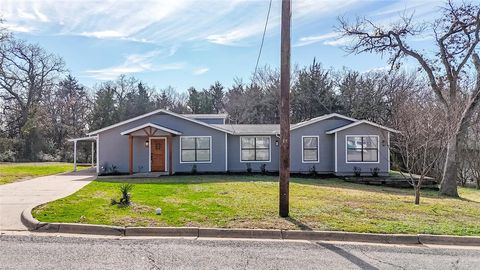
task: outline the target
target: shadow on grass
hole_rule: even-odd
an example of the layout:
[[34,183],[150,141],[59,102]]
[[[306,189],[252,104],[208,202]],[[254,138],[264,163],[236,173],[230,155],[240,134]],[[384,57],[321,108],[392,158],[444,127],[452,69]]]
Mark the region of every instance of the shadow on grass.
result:
[[290,217],[286,217],[285,220],[293,224],[298,228],[301,230],[306,231],[313,231],[313,229],[304,223],[294,218]]
[[[185,175],[163,176],[156,178],[131,178],[127,177],[109,178],[99,178],[95,181],[99,182],[116,183],[153,184],[190,184],[213,183],[248,182],[266,182],[264,183],[278,182],[278,176],[264,175],[255,174],[249,175],[241,174],[237,175],[233,174],[223,174],[218,175],[200,174],[198,175]],[[369,185],[347,182],[339,178],[321,178],[291,177],[290,182],[303,185],[309,185],[318,187],[335,188],[359,191],[373,192],[392,195],[405,196],[414,196],[413,189]],[[456,199],[476,203],[480,202],[464,198],[454,198],[438,195],[438,192],[429,190],[422,190],[422,197],[427,198],[450,199]]]

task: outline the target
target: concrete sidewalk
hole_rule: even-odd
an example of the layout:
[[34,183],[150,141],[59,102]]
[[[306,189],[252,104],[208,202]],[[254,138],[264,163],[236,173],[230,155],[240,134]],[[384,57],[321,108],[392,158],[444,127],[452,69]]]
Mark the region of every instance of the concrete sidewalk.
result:
[[32,207],[70,195],[83,187],[92,181],[96,176],[95,169],[89,169],[76,172],[41,177],[25,181],[2,185],[0,185],[0,231],[5,230],[28,230],[22,223],[20,218],[23,210],[29,207]]

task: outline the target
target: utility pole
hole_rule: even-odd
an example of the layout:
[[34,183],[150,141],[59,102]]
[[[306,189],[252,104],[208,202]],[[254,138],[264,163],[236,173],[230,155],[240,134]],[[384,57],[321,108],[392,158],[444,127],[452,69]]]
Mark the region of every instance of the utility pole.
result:
[[280,162],[279,185],[279,215],[282,217],[289,217],[289,189],[290,167],[290,107],[289,103],[290,87],[290,35],[291,13],[291,0],[282,0],[281,33],[281,64],[280,95]]

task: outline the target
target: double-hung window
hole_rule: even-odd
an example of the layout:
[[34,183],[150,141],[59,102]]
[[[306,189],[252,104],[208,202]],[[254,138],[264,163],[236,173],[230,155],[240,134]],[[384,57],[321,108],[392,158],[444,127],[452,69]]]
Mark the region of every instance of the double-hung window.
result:
[[319,160],[319,137],[317,136],[303,136],[302,139],[302,162],[307,163],[311,163],[318,162]]
[[180,138],[181,154],[181,161],[186,163],[191,162],[211,162],[211,137],[207,136],[183,136]]
[[370,135],[371,136],[347,136],[346,144],[347,150],[347,162],[355,163],[360,162],[378,162],[379,156],[379,137]]
[[246,136],[241,138],[240,146],[241,148],[241,161],[245,162],[256,161],[263,161],[270,162],[270,151],[271,141],[269,136]]

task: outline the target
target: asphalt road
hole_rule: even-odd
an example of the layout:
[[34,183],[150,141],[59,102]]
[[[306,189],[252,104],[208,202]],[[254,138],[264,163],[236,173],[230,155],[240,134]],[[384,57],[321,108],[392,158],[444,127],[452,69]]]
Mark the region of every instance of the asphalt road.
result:
[[323,242],[231,240],[193,239],[128,239],[68,237],[62,236],[0,235],[0,269],[170,269],[417,269],[480,269],[480,248],[429,247],[423,246],[402,246]]

